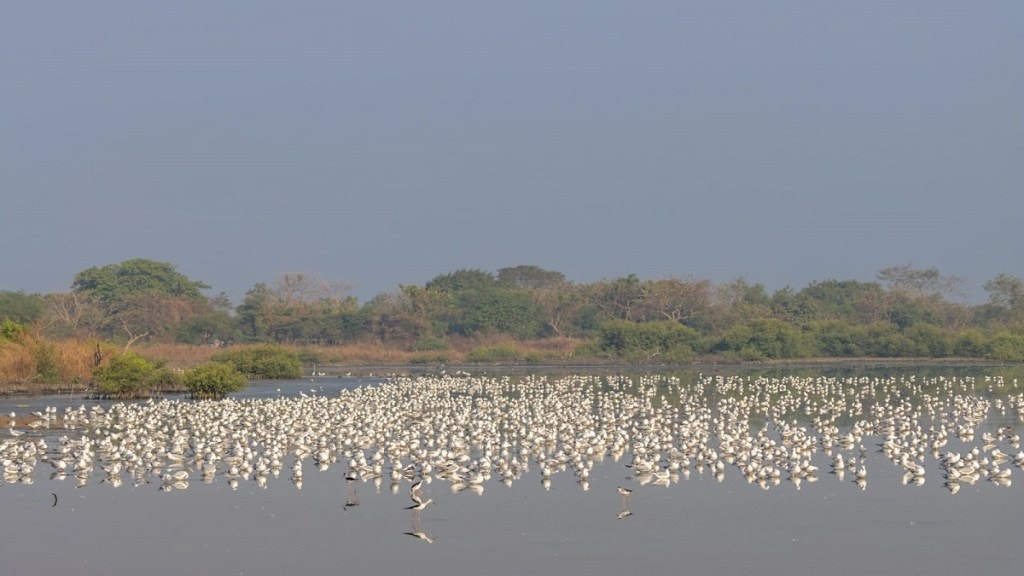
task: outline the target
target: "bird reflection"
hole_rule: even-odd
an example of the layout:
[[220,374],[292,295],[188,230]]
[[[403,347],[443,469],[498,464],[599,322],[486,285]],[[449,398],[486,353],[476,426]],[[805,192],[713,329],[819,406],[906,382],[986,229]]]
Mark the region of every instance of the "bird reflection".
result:
[[629,508],[630,497],[633,490],[620,486],[616,488],[616,492],[622,496],[622,508],[617,515],[617,519],[623,519],[633,515]]
[[630,497],[633,490],[620,486],[616,488],[616,492],[622,496],[622,505],[624,509],[628,507]]
[[358,496],[356,490],[356,483],[354,478],[346,477],[347,493],[345,502],[342,509],[346,510],[351,507],[358,506],[359,504]]
[[413,536],[426,542],[429,544],[433,544],[435,540],[423,531],[413,531],[403,533],[407,535]]
[[[427,534],[422,528],[422,521],[419,509],[415,509],[415,506],[410,521],[410,531],[403,533],[407,535],[413,536],[430,544],[434,544],[434,538]],[[422,506],[424,507],[432,500],[427,500]]]

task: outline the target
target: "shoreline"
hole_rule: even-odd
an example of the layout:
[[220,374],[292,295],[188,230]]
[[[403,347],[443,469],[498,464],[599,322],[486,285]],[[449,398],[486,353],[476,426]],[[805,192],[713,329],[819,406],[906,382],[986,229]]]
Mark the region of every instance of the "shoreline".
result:
[[[923,358],[817,358],[752,361],[723,361],[705,360],[687,364],[617,363],[456,363],[410,364],[406,363],[384,364],[355,364],[335,363],[317,364],[318,371],[325,372],[320,378],[324,378],[435,374],[443,372],[500,372],[515,373],[538,372],[573,372],[588,373],[597,371],[638,372],[694,371],[705,372],[776,370],[792,369],[797,370],[817,369],[844,370],[895,368],[935,368],[939,367],[960,368],[990,368],[1024,366],[1024,364],[967,358]],[[0,398],[27,396],[70,394],[87,394],[94,390],[91,386],[71,383],[47,384],[24,382],[0,383]],[[159,391],[155,397],[182,392],[177,389]]]

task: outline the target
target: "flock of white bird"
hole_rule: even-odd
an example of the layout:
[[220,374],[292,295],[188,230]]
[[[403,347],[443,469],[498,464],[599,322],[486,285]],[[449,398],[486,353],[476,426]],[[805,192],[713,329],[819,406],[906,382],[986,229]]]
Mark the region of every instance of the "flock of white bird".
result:
[[[403,483],[414,485],[412,494],[419,494],[423,483],[448,482],[452,491],[470,490],[480,493],[493,478],[509,486],[534,470],[546,489],[560,473],[589,490],[593,466],[607,459],[624,464],[634,488],[617,487],[626,516],[629,494],[641,486],[671,486],[697,473],[723,480],[727,474],[739,474],[749,483],[767,490],[789,480],[797,488],[826,474],[843,480],[847,474],[863,489],[868,479],[869,453],[880,452],[902,471],[903,484],[922,485],[930,474],[939,473],[950,493],[982,481],[1010,487],[1014,468],[1024,468],[1024,457],[1014,425],[1024,420],[1024,392],[999,377],[878,378],[701,376],[691,385],[669,376],[488,377],[459,373],[428,377],[398,377],[331,396],[301,393],[299,397],[205,401],[159,400],[59,410],[53,407],[31,414],[31,424],[15,428],[16,413],[9,414],[10,426],[0,440],[3,479],[7,483],[32,483],[38,469],[48,471],[52,480],[72,479],[80,487],[95,479],[110,486],[156,484],[163,490],[186,489],[191,481],[225,481],[233,488],[250,481],[261,487],[283,474],[300,489],[306,467],[322,472],[338,468],[347,483],[371,482],[379,489],[385,482],[396,494]],[[425,509],[427,501],[414,497],[414,504]]]

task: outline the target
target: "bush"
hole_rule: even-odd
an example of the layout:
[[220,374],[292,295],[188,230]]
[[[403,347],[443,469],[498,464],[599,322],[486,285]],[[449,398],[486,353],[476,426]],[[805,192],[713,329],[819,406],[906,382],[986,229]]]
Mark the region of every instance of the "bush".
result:
[[691,328],[677,322],[661,321],[638,323],[625,320],[611,320],[601,324],[599,331],[599,346],[602,351],[629,361],[639,361],[662,360],[673,363],[687,363],[695,358],[694,347],[699,341],[699,334]]
[[449,354],[444,352],[436,352],[434,353],[426,353],[413,355],[410,359],[408,363],[415,365],[446,364],[449,363],[451,359]]
[[40,382],[51,384],[57,384],[62,382],[62,374],[60,361],[58,355],[57,348],[54,344],[47,342],[42,342],[35,349],[34,354],[36,365],[36,379]]
[[25,333],[25,329],[24,326],[8,318],[0,322],[0,340],[14,341],[21,335]]
[[915,343],[899,332],[896,325],[885,321],[881,321],[867,326],[865,330],[864,342],[862,346],[865,355],[871,357],[886,357],[890,358],[911,357],[915,355]]
[[199,366],[187,372],[184,377],[184,382],[189,391],[194,397],[205,398],[221,398],[229,393],[241,391],[247,387],[249,381],[233,365],[225,362],[210,362]]
[[240,373],[251,379],[298,379],[303,377],[301,361],[297,353],[282,347],[271,345],[263,345],[230,350],[213,356],[212,361],[229,363]]
[[738,354],[741,359],[748,360],[795,358],[807,356],[812,347],[808,337],[804,335],[798,327],[774,318],[758,318],[747,324],[738,324],[728,329],[715,349],[726,354],[731,352]]
[[904,335],[914,344],[914,354],[918,356],[935,357],[946,357],[951,355],[953,350],[953,340],[949,333],[936,326],[925,324],[917,324],[905,330]]
[[863,355],[862,344],[865,339],[864,330],[859,326],[838,320],[827,320],[813,323],[811,327],[811,335],[812,341],[819,354],[832,357],[855,357]]
[[475,348],[468,353],[466,357],[466,362],[476,363],[513,362],[521,360],[521,354],[518,348],[510,344],[500,344],[492,346],[482,346]]
[[144,358],[133,353],[126,353],[122,355],[113,357],[108,365],[99,367],[93,373],[98,386],[99,393],[103,396],[117,398],[127,398],[147,396],[155,386],[159,373],[156,366]]
[[979,358],[984,357],[988,343],[987,337],[978,329],[968,329],[957,334],[954,344],[954,352],[957,356],[973,358]]
[[1019,362],[1024,361],[1024,336],[1005,331],[997,334],[989,341],[985,355],[985,357],[995,360],[1013,362]]
[[446,341],[440,338],[432,336],[423,336],[415,343],[414,350],[421,352],[434,352],[445,351],[448,349],[448,345]]

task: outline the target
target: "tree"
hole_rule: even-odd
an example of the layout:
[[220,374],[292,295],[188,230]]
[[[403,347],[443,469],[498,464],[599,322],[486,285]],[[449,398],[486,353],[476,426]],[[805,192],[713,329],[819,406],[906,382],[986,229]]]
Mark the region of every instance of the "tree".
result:
[[593,304],[600,310],[603,317],[609,319],[621,319],[639,322],[647,319],[642,306],[646,294],[642,283],[635,273],[612,280],[603,280],[591,286],[590,292]]
[[479,269],[460,269],[450,273],[439,275],[426,283],[423,288],[444,292],[455,293],[470,290],[486,290],[496,288],[499,283],[493,274]]
[[260,282],[247,292],[243,301],[236,311],[241,332],[251,342],[321,342],[330,343],[337,340],[341,331],[334,330],[337,326],[336,320],[355,310],[357,306],[356,298],[346,295],[350,287],[347,283],[327,281],[313,275],[302,273],[286,273],[277,277],[272,288]]
[[176,331],[176,338],[178,342],[195,345],[216,345],[230,343],[236,339],[238,330],[235,320],[226,312],[222,310],[211,310],[181,322]]
[[580,286],[573,284],[565,283],[556,288],[550,288],[536,289],[531,292],[531,296],[541,311],[547,327],[557,336],[565,336],[586,304],[586,300]]
[[853,280],[842,280],[829,279],[813,282],[796,294],[812,302],[818,318],[822,320],[843,320],[851,322],[873,322],[885,317],[884,302],[884,292],[879,284],[874,282],[861,282]]
[[796,325],[805,326],[818,317],[818,310],[815,302],[804,294],[795,291],[788,286],[773,293],[769,302],[769,306],[772,317]]
[[363,307],[368,310],[371,324],[371,332],[375,341],[386,350],[396,346],[408,349],[414,349],[417,341],[429,332],[429,322],[426,317],[417,314],[409,291],[423,290],[416,286],[400,286],[400,290],[377,295]]
[[1000,273],[995,277],[986,282],[983,286],[984,290],[989,294],[990,302],[994,306],[1008,310],[1019,310],[1024,309],[1024,280],[1014,276],[1004,273]]
[[0,291],[0,321],[9,320],[23,324],[31,324],[42,318],[45,310],[44,298],[36,294],[29,295],[22,292]]
[[961,277],[941,275],[937,268],[917,269],[908,264],[885,268],[878,272],[877,278],[887,285],[888,289],[893,292],[906,294],[912,297],[918,297],[937,296],[946,298],[957,293],[963,281]]
[[742,277],[735,280],[715,287],[713,297],[713,305],[708,315],[708,326],[713,331],[723,331],[737,324],[749,323],[758,318],[768,317],[770,313],[770,299],[762,284],[750,284]]
[[552,289],[561,286],[566,280],[563,272],[551,271],[532,265],[521,265],[517,266],[498,269],[497,282],[516,288],[541,289]]
[[126,349],[138,340],[168,332],[184,320],[209,309],[209,303],[200,291],[210,287],[203,283],[192,280],[176,271],[172,264],[144,259],[132,259],[116,264],[86,269],[76,275],[72,284],[72,292],[94,305],[102,314],[95,322],[92,329],[108,335],[120,334],[127,339]]
[[142,259],[132,259],[120,263],[100,267],[92,267],[77,273],[71,286],[73,292],[92,295],[98,297],[101,303],[110,309],[115,309],[127,299],[140,294],[158,294],[202,302],[204,298],[200,291],[210,287],[199,281],[194,281],[176,271],[175,266],[169,263]]
[[660,319],[683,323],[692,326],[701,326],[711,306],[711,283],[706,280],[697,281],[674,278],[658,279],[642,282],[644,312],[642,316],[650,320]]
[[447,300],[450,305],[442,309],[447,333],[467,336],[481,332],[500,332],[510,334],[518,338],[532,338],[541,335],[544,324],[543,313],[530,296],[528,291],[500,283],[492,274],[479,270],[462,269],[451,273],[437,276],[424,286],[424,292],[445,295],[437,298]]
[[45,310],[42,322],[44,332],[54,337],[63,338],[87,335],[94,336],[102,333],[100,329],[110,324],[110,320],[101,308],[97,299],[88,295],[74,292],[52,293],[44,296]]

